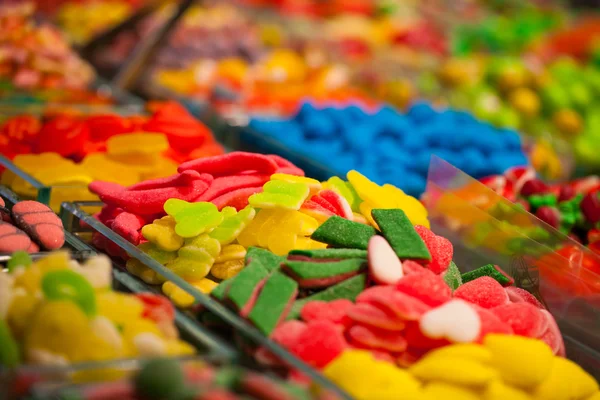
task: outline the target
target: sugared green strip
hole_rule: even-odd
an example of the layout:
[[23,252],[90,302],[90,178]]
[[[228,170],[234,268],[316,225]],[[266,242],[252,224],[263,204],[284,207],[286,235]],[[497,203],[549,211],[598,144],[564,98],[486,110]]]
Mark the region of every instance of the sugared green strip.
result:
[[289,256],[301,256],[308,257],[316,259],[332,259],[367,258],[367,251],[358,249],[328,248],[327,249],[297,250],[293,250],[289,252]]
[[233,282],[235,278],[235,276],[233,277],[223,281],[216,287],[211,291],[210,295],[215,298],[219,300],[224,300],[225,294],[230,286]]
[[282,318],[284,313],[289,305],[294,299],[298,290],[298,284],[292,279],[281,272],[276,271],[268,278],[257,299],[248,317],[251,322],[266,336],[270,335]]
[[365,259],[349,259],[333,262],[321,262],[297,261],[287,260],[284,264],[284,268],[292,272],[296,276],[301,279],[320,279],[333,277],[353,272],[357,272],[366,267],[367,263]]
[[366,274],[364,273],[352,277],[313,295],[295,301],[287,317],[288,320],[299,318],[302,307],[307,303],[311,301],[331,301],[339,299],[346,299],[354,301],[359,294],[365,289],[366,281]]
[[376,234],[375,229],[367,225],[351,221],[347,219],[337,216],[332,216],[319,227],[311,236],[312,239],[338,248],[367,249],[369,239]]
[[249,247],[247,251],[245,260],[247,264],[249,264],[254,261],[258,261],[270,272],[278,268],[285,259],[285,257],[280,256],[276,255],[268,250],[256,247]]
[[231,284],[227,293],[227,298],[239,309],[243,308],[244,306],[249,300],[256,286],[263,279],[270,273],[259,261],[253,261],[236,275],[235,278]]
[[414,228],[412,223],[401,209],[374,209],[371,213],[383,235],[399,258],[406,259],[418,259],[431,260],[431,255],[424,242]]
[[462,274],[462,282],[466,283],[473,280],[483,276],[487,276],[491,277],[499,282],[503,286],[511,286],[515,281],[511,278],[498,267],[492,264],[487,264],[472,271]]
[[455,263],[451,261],[447,269],[443,274],[443,279],[453,291],[457,289],[462,283],[461,275],[459,270]]

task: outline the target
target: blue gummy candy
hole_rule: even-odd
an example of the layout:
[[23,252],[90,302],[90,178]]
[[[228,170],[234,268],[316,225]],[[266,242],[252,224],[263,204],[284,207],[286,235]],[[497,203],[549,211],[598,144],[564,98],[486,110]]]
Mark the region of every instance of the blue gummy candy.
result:
[[303,122],[306,118],[320,112],[314,106],[314,105],[309,102],[304,102],[300,107],[294,118],[295,120],[299,122]]
[[410,152],[414,152],[423,148],[427,146],[426,145],[424,137],[417,132],[413,132],[404,137],[403,145],[402,147],[404,151]]
[[352,148],[362,151],[369,149],[374,142],[380,130],[380,126],[373,124],[362,123],[360,124],[356,124],[346,135],[348,142]]
[[426,180],[424,176],[419,175],[412,173],[408,173],[404,176],[403,183],[399,187],[406,193],[412,196],[418,197],[425,191],[426,185]]
[[363,110],[359,107],[355,105],[351,105],[343,109],[345,117],[351,120],[351,121],[358,122],[363,120],[368,117],[367,116],[367,115],[364,110]]
[[481,171],[484,167],[486,161],[482,154],[477,150],[473,148],[468,148],[462,152],[460,157],[464,160],[463,163],[463,171],[470,175],[474,177],[480,177]]
[[502,129],[498,131],[501,137],[502,137],[505,143],[506,148],[511,149],[521,149],[522,145],[521,137],[517,131],[510,129]]
[[335,136],[336,130],[336,126],[332,120],[325,115],[321,113],[317,114],[314,114],[305,118],[303,124],[304,134],[307,139],[311,139],[320,138],[327,139]]
[[432,118],[437,114],[430,104],[426,102],[416,102],[409,109],[407,114],[411,120],[415,123],[419,124]]

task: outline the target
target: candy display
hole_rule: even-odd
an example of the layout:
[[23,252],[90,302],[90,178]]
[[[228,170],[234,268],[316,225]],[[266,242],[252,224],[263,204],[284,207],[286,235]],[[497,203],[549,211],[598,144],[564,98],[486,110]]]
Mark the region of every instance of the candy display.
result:
[[[195,119],[182,107],[176,103],[165,103],[157,106],[150,116],[123,116],[113,113],[91,115],[63,112],[43,118],[27,115],[18,116],[5,120],[0,129],[0,137],[3,141],[2,154],[12,159],[14,164],[46,186],[58,186],[52,195],[51,206],[57,212],[63,200],[92,200],[96,198],[85,187],[92,181],[98,179],[129,185],[151,178],[166,176],[176,171],[178,162],[205,155],[222,154],[222,148],[213,138],[209,129]],[[10,187],[21,196],[35,198],[37,189],[8,170],[2,177],[2,183]]]
[[2,317],[0,324],[3,336],[1,357],[3,365],[14,366],[20,364],[57,365],[61,366],[88,361],[97,361],[141,356],[174,355],[188,355],[196,352],[192,346],[180,340],[174,324],[174,311],[170,303],[162,301],[155,295],[149,294],[134,295],[117,292],[111,289],[111,261],[105,256],[92,257],[82,264],[70,259],[68,252],[58,252],[34,262],[21,258],[9,265],[8,273],[2,275],[1,283],[3,288]]
[[[290,119],[252,118],[249,128],[280,142],[290,149],[307,156],[320,163],[334,173],[343,174],[354,167],[379,184],[390,183],[413,195],[420,195],[425,190],[425,178],[431,154],[435,154],[462,168],[475,177],[481,177],[496,171],[503,171],[511,166],[520,166],[529,163],[522,152],[520,138],[515,131],[498,129],[477,120],[470,114],[450,110],[437,111],[429,103],[414,104],[407,113],[401,113],[390,107],[381,108],[373,114],[353,105],[342,108],[330,107],[319,109],[307,103]],[[370,153],[363,151],[370,143],[374,143],[372,148],[376,153]]]

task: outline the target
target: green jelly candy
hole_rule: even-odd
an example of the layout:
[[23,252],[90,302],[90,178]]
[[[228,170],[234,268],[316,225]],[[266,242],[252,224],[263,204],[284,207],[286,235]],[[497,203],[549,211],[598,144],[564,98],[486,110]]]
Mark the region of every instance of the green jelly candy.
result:
[[63,300],[72,301],[80,307],[86,315],[91,316],[96,315],[96,299],[94,289],[87,279],[73,271],[69,270],[59,270],[46,273],[41,280],[41,287],[45,297],[49,300]]
[[185,386],[185,381],[184,374],[180,365],[176,360],[172,359],[161,358],[148,361],[134,379],[134,383],[136,391],[141,397],[152,400],[167,399],[171,394],[175,393],[181,388]]
[[237,237],[253,219],[256,214],[255,208],[248,206],[238,213],[225,217],[222,223],[209,234],[210,237],[216,239],[223,245],[229,244],[234,241]]
[[367,249],[369,239],[376,234],[375,229],[369,226],[360,223],[354,222],[338,216],[332,216],[319,227],[311,236],[312,239],[335,247],[346,248]]
[[461,274],[458,268],[455,263],[451,261],[447,269],[442,276],[444,280],[453,291],[457,289],[463,282],[462,281]]
[[3,319],[0,319],[0,366],[11,368],[18,366],[20,363],[20,357],[19,348],[17,343],[12,336],[10,329],[7,324]]
[[170,199],[165,202],[164,208],[168,215],[173,216],[176,222],[175,231],[179,236],[186,238],[190,238],[212,230],[224,221],[224,215],[218,211],[217,207],[212,203],[208,202],[190,203],[176,199]]
[[236,307],[236,308],[241,310],[247,303],[250,299],[256,287],[264,278],[268,276],[269,272],[259,261],[254,261],[243,269],[235,276],[233,281],[230,285],[229,289],[227,293],[227,297]]
[[487,264],[472,271],[462,274],[462,282],[465,283],[469,282],[483,276],[488,276],[494,279],[499,282],[503,286],[511,286],[515,281],[497,266],[492,264]]
[[347,259],[342,261],[326,262],[296,261],[290,260],[286,261],[284,265],[285,269],[291,272],[296,277],[300,279],[325,279],[360,271],[366,267],[366,259]]
[[366,274],[362,273],[345,280],[327,288],[324,290],[299,300],[295,301],[287,317],[288,320],[299,318],[303,306],[310,301],[325,301],[327,302],[339,299],[347,299],[353,302],[357,297],[366,288]]
[[165,251],[159,248],[151,242],[146,242],[138,245],[138,249],[151,257],[161,264],[164,265],[176,259],[177,257],[177,252],[173,251]]
[[11,257],[7,263],[7,268],[9,272],[11,272],[18,267],[27,267],[32,264],[32,260],[30,256],[27,252],[23,251],[15,251],[11,256]]
[[246,254],[245,260],[247,265],[256,261],[260,262],[260,264],[270,272],[278,268],[285,259],[285,257],[276,255],[268,250],[256,247],[249,247]]
[[413,225],[402,209],[374,209],[371,213],[373,218],[379,227],[383,235],[399,258],[404,259],[418,259],[431,260],[431,255],[424,242],[415,230]]
[[268,278],[260,292],[255,304],[247,317],[264,335],[269,336],[279,322],[283,320],[291,302],[295,299],[298,291],[298,285],[295,281],[277,270]]
[[360,258],[367,259],[367,251],[359,249],[342,249],[328,248],[326,249],[298,249],[290,251],[288,257],[296,256],[312,258],[313,259],[339,259]]
[[248,200],[250,205],[259,208],[282,208],[290,210],[299,210],[303,203],[310,194],[310,187],[304,183],[288,182],[277,180],[273,180],[266,183],[263,187],[263,192],[251,195]]
[[215,239],[210,238],[205,234],[199,236],[178,251],[178,257],[165,266],[184,279],[194,281],[199,280],[207,276],[215,261],[220,251],[220,243]]

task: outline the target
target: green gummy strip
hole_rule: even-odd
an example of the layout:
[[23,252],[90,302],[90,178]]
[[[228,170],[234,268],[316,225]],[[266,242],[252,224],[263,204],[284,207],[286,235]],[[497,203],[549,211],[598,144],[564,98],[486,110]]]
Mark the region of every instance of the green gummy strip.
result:
[[327,249],[299,250],[293,250],[289,252],[289,256],[295,255],[298,256],[303,256],[318,259],[337,259],[360,258],[367,259],[367,251],[358,249],[345,249],[329,248]]
[[224,300],[225,294],[233,282],[235,278],[235,276],[233,277],[223,281],[216,287],[210,292],[210,295],[215,298],[219,300]]
[[312,239],[333,246],[341,248],[350,248],[367,250],[369,239],[376,234],[375,229],[369,226],[360,223],[354,222],[338,216],[332,216],[323,223],[311,236]]
[[249,300],[257,284],[269,274],[269,271],[258,261],[254,261],[243,269],[235,277],[235,279],[231,285],[227,294],[228,299],[232,301],[238,309],[242,309]]
[[400,209],[373,209],[372,216],[379,227],[383,235],[395,252],[398,257],[404,259],[420,259],[431,260],[431,255],[425,244],[404,212]]
[[301,279],[315,279],[328,278],[349,273],[358,271],[366,267],[366,259],[348,259],[334,262],[323,262],[297,261],[289,260],[285,262],[285,266]]
[[285,259],[285,257],[276,255],[268,250],[256,247],[249,247],[247,251],[245,259],[247,264],[251,263],[254,261],[258,261],[270,272],[278,268]]
[[512,284],[512,280],[501,272],[497,270],[493,264],[487,264],[472,271],[462,274],[461,278],[463,283],[471,281],[483,276],[487,276],[491,277],[497,281],[504,286]]
[[352,277],[317,293],[299,300],[295,301],[287,317],[288,320],[299,318],[302,307],[307,303],[311,301],[331,301],[339,299],[346,299],[354,301],[359,294],[365,289],[366,283],[366,274],[364,273]]
[[462,283],[461,273],[455,263],[451,261],[447,270],[444,272],[443,277],[444,280],[453,291],[457,289]]
[[265,335],[268,337],[277,325],[286,309],[297,293],[298,285],[294,280],[281,272],[276,271],[269,277],[261,291],[248,317],[251,322]]

